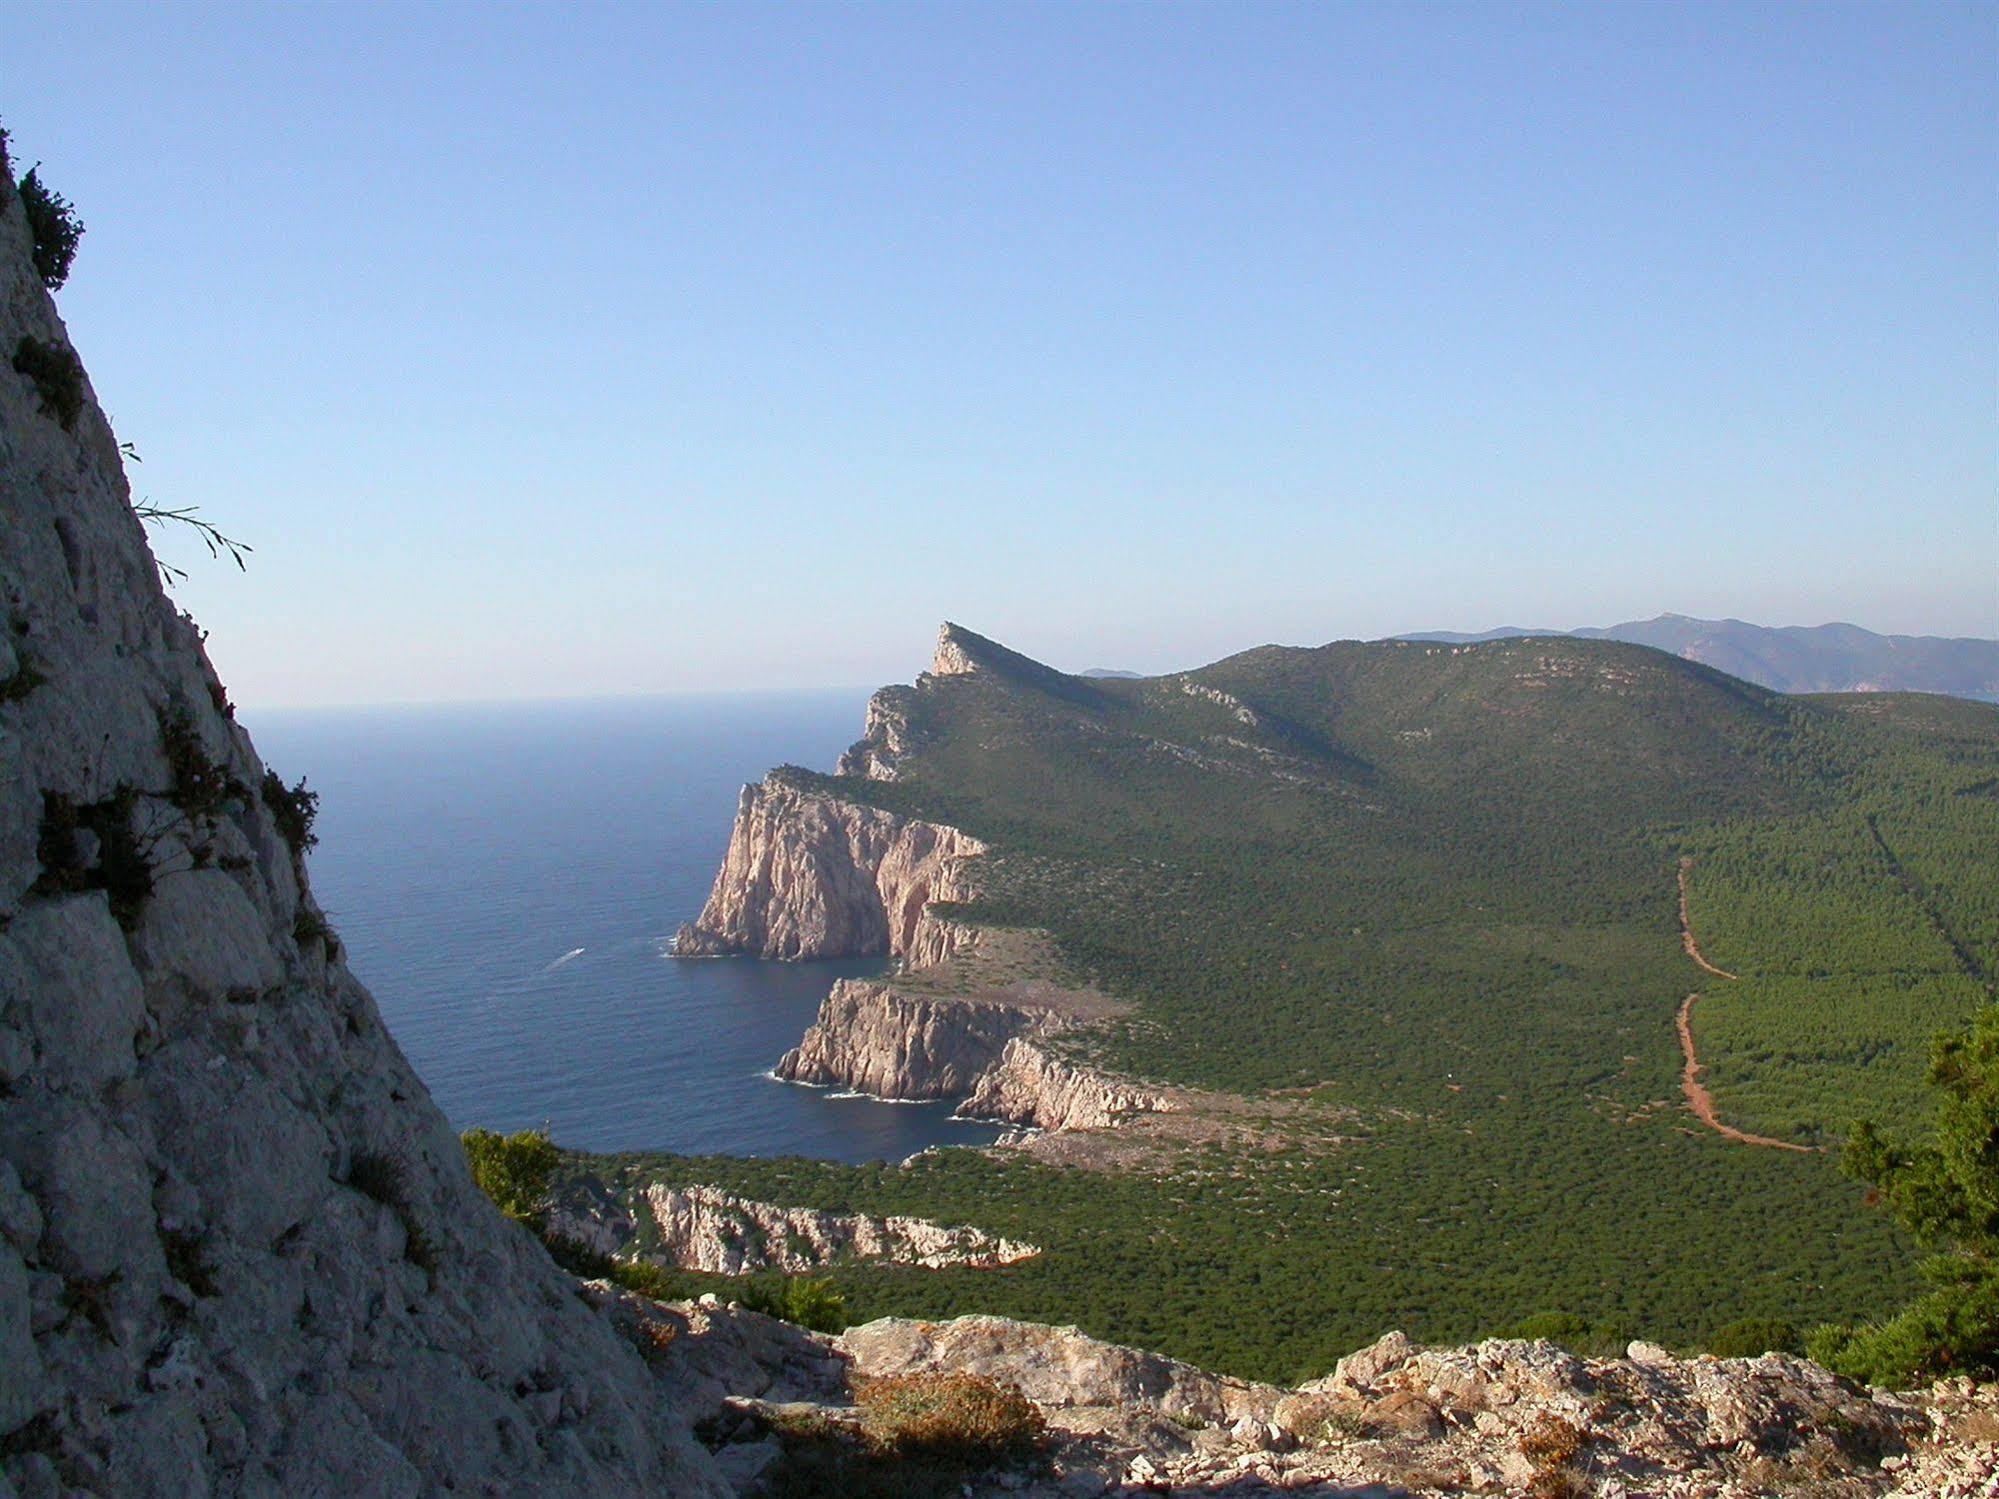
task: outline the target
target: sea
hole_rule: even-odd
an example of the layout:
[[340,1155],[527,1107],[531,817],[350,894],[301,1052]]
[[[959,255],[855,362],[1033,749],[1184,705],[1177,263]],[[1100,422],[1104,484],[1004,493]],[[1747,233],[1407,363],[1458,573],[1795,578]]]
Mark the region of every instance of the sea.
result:
[[769,1070],[799,1038],[835,979],[882,972],[881,959],[780,963],[745,958],[677,960],[666,951],[674,928],[699,912],[726,846],[741,785],[781,762],[828,769],[860,728],[867,693],[861,691],[673,697],[516,705],[243,711],[261,755],[289,784],[302,776],[321,799],[308,875],[355,973],[373,992],[389,1028],[453,1124],[509,1130],[546,1125],[561,1145],[590,1150],[896,1161],[929,1146],[989,1143],[995,1127],[952,1119],[949,1103],[893,1103],[775,1081]]

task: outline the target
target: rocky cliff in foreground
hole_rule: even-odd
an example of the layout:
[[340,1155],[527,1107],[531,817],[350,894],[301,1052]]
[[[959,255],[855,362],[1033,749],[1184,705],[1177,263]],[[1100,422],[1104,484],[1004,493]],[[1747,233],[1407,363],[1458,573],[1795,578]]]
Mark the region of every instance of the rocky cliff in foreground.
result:
[[1048,1433],[1038,1454],[977,1473],[953,1494],[1061,1499],[1099,1495],[1270,1496],[1299,1493],[1351,1499],[1414,1499],[1467,1494],[1615,1499],[1740,1499],[1773,1494],[1849,1499],[1971,1499],[1999,1488],[1999,1387],[1954,1382],[1906,1396],[1859,1389],[1796,1357],[1682,1358],[1638,1342],[1621,1359],[1579,1358],[1550,1343],[1492,1340],[1468,1348],[1422,1348],[1395,1332],[1340,1361],[1331,1373],[1292,1389],[1233,1379],[1067,1329],[976,1315],[945,1322],[880,1319],[834,1337],[810,1333],[719,1302],[653,1304],[602,1287],[593,1293],[632,1334],[661,1344],[660,1377],[701,1421],[719,1461],[745,1496],[782,1491],[798,1450],[858,1426],[854,1400],[861,1383],[945,1375],[982,1377],[1019,1390],[1036,1407]]
[[502,1219],[471,1183],[457,1140],[342,961],[302,874],[300,805],[272,786],[204,655],[199,630],[165,598],[107,425],[33,266],[20,200],[0,182],[0,416],[0,1495],[704,1495],[726,1493],[667,1390],[522,1229]]

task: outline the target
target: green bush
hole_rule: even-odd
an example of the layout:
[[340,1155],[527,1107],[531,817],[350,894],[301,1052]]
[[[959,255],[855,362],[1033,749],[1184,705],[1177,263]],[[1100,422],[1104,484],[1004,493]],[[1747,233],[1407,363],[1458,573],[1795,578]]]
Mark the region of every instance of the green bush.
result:
[[539,1224],[560,1154],[546,1130],[526,1130],[507,1135],[475,1127],[460,1135],[474,1181],[506,1216],[533,1227]]
[[67,280],[79,241],[85,231],[68,200],[47,188],[40,180],[37,168],[29,171],[20,181],[18,189],[33,240],[33,258],[38,273],[47,289],[60,289]]
[[1706,1341],[1705,1351],[1722,1358],[1754,1358],[1768,1352],[1801,1353],[1804,1349],[1802,1332],[1794,1323],[1780,1318],[1750,1317],[1730,1322],[1717,1329]]
[[844,1297],[827,1281],[800,1277],[773,1276],[754,1276],[745,1282],[734,1298],[743,1307],[817,1331],[839,1333],[849,1325]]
[[1840,1373],[1875,1384],[1906,1387],[1950,1374],[1999,1375],[1999,1005],[1986,1005],[1964,1031],[1937,1039],[1929,1078],[1939,1097],[1930,1140],[1912,1145],[1888,1141],[1870,1122],[1857,1125],[1841,1161],[1848,1173],[1874,1183],[1893,1214],[1920,1243],[1939,1251],[1921,1267],[1924,1278],[1936,1287],[1887,1320],[1859,1326],[1828,1325],[1815,1330],[1808,1343],[1812,1356]]
[[295,787],[287,787],[275,771],[266,769],[261,785],[261,798],[271,813],[278,830],[285,840],[296,862],[319,841],[312,830],[318,809],[319,795],[307,789],[303,776]]
[[80,358],[68,347],[23,336],[18,343],[12,361],[13,370],[29,377],[36,387],[41,411],[57,421],[66,430],[72,430],[84,404],[85,378]]

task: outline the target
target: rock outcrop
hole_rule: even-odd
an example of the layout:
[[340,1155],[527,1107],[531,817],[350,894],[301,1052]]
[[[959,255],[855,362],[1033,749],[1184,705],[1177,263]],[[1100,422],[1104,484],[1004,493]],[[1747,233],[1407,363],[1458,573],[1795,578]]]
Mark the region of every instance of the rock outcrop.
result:
[[1050,1131],[1108,1128],[1132,1113],[1170,1111],[1174,1105],[1167,1092],[1068,1061],[1053,1053],[1038,1035],[1019,1035],[1008,1041],[998,1060],[982,1074],[958,1110],[966,1116]]
[[952,997],[933,996],[878,982],[846,979],[836,982],[798,1046],[785,1054],[774,1070],[787,1081],[849,1089],[888,1099],[909,1100],[965,1097],[975,1091],[988,1071],[996,1065],[1008,1044],[1037,1022],[1020,1009]]
[[1072,1025],[1071,1017],[1046,1007],[1007,1003],[1003,997],[940,995],[892,982],[840,980],[833,987],[799,1045],[784,1055],[774,1072],[785,1081],[847,1089],[893,1100],[958,1099],[961,1116],[1047,1131],[1104,1129],[1135,1113],[1170,1111],[1178,1105],[1169,1092],[1070,1061],[1054,1052],[1049,1042]]
[[473,1186],[457,1140],[341,959],[302,873],[299,807],[266,774],[203,652],[199,630],[166,599],[107,424],[33,265],[23,208],[0,179],[0,347],[16,355],[0,382],[0,1493],[29,1495],[726,1494],[716,1468],[631,1345],[574,1295],[574,1282]]
[[928,915],[932,901],[962,901],[971,895],[962,865],[987,850],[980,841],[952,827],[902,817],[796,785],[779,772],[762,782],[744,787],[727,851],[706,905],[696,921],[679,929],[672,950],[680,956],[748,955],[785,960],[887,954],[914,966],[942,961],[971,939],[968,930]]
[[[1048,1499],[1145,1491],[1252,1498],[1301,1492],[1424,1499],[1466,1493],[1727,1499],[1782,1493],[1948,1499],[1990,1495],[1999,1481],[1999,1387],[1955,1381],[1906,1397],[1857,1388],[1802,1359],[1773,1354],[1753,1359],[1680,1358],[1641,1343],[1620,1359],[1581,1359],[1548,1342],[1490,1341],[1468,1347],[1421,1349],[1397,1332],[1341,1361],[1333,1375],[1293,1390],[1217,1376],[1176,1360],[1100,1341],[1075,1330],[975,1315],[941,1323],[883,1319],[833,1337],[799,1332],[707,1297],[698,1305],[639,1303],[603,1289],[617,1317],[672,1333],[658,1366],[681,1398],[703,1410],[721,1461],[750,1494],[759,1474],[782,1473],[788,1432],[820,1433],[850,1421],[856,1382],[938,1374],[979,1376],[1016,1388],[1040,1409],[1048,1436],[1039,1462],[977,1475],[962,1491],[979,1499],[1006,1494]],[[708,1371],[727,1370],[727,1388]]]
[[606,1254],[646,1260],[691,1271],[735,1275],[766,1271],[808,1273],[839,1265],[881,1263],[933,1269],[951,1267],[992,1269],[1034,1257],[1039,1251],[1035,1245],[995,1237],[968,1226],[948,1227],[914,1217],[841,1214],[745,1199],[710,1186],[677,1187],[654,1182],[637,1193],[636,1207],[648,1220],[643,1235],[627,1210],[567,1206],[557,1210],[555,1229]]
[[918,740],[909,720],[908,707],[916,689],[898,684],[882,688],[872,695],[866,709],[862,738],[845,751],[836,766],[836,775],[892,782],[898,776],[901,759],[917,746]]
[[1071,1327],[1055,1327],[975,1314],[940,1323],[887,1318],[847,1330],[833,1343],[859,1375],[876,1378],[942,1372],[978,1375],[1014,1386],[1038,1405],[1053,1409],[1110,1408],[1129,1413],[1146,1412],[1198,1425],[1229,1424],[1245,1419],[1269,1422],[1285,1392],[1277,1387],[1214,1375],[1179,1360],[1094,1339]]

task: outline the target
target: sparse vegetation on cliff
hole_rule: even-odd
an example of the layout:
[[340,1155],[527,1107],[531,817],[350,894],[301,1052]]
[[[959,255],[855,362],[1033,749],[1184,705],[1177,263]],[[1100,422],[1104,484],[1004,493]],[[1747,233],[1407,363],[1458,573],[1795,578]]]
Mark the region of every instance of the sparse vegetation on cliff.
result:
[[34,266],[45,287],[51,290],[59,289],[66,283],[84,228],[69,200],[46,186],[40,179],[38,167],[29,170],[17,186],[32,237]]
[[85,376],[81,362],[73,349],[23,334],[17,344],[11,362],[14,371],[29,378],[35,386],[41,411],[67,430],[72,430],[85,404]]

